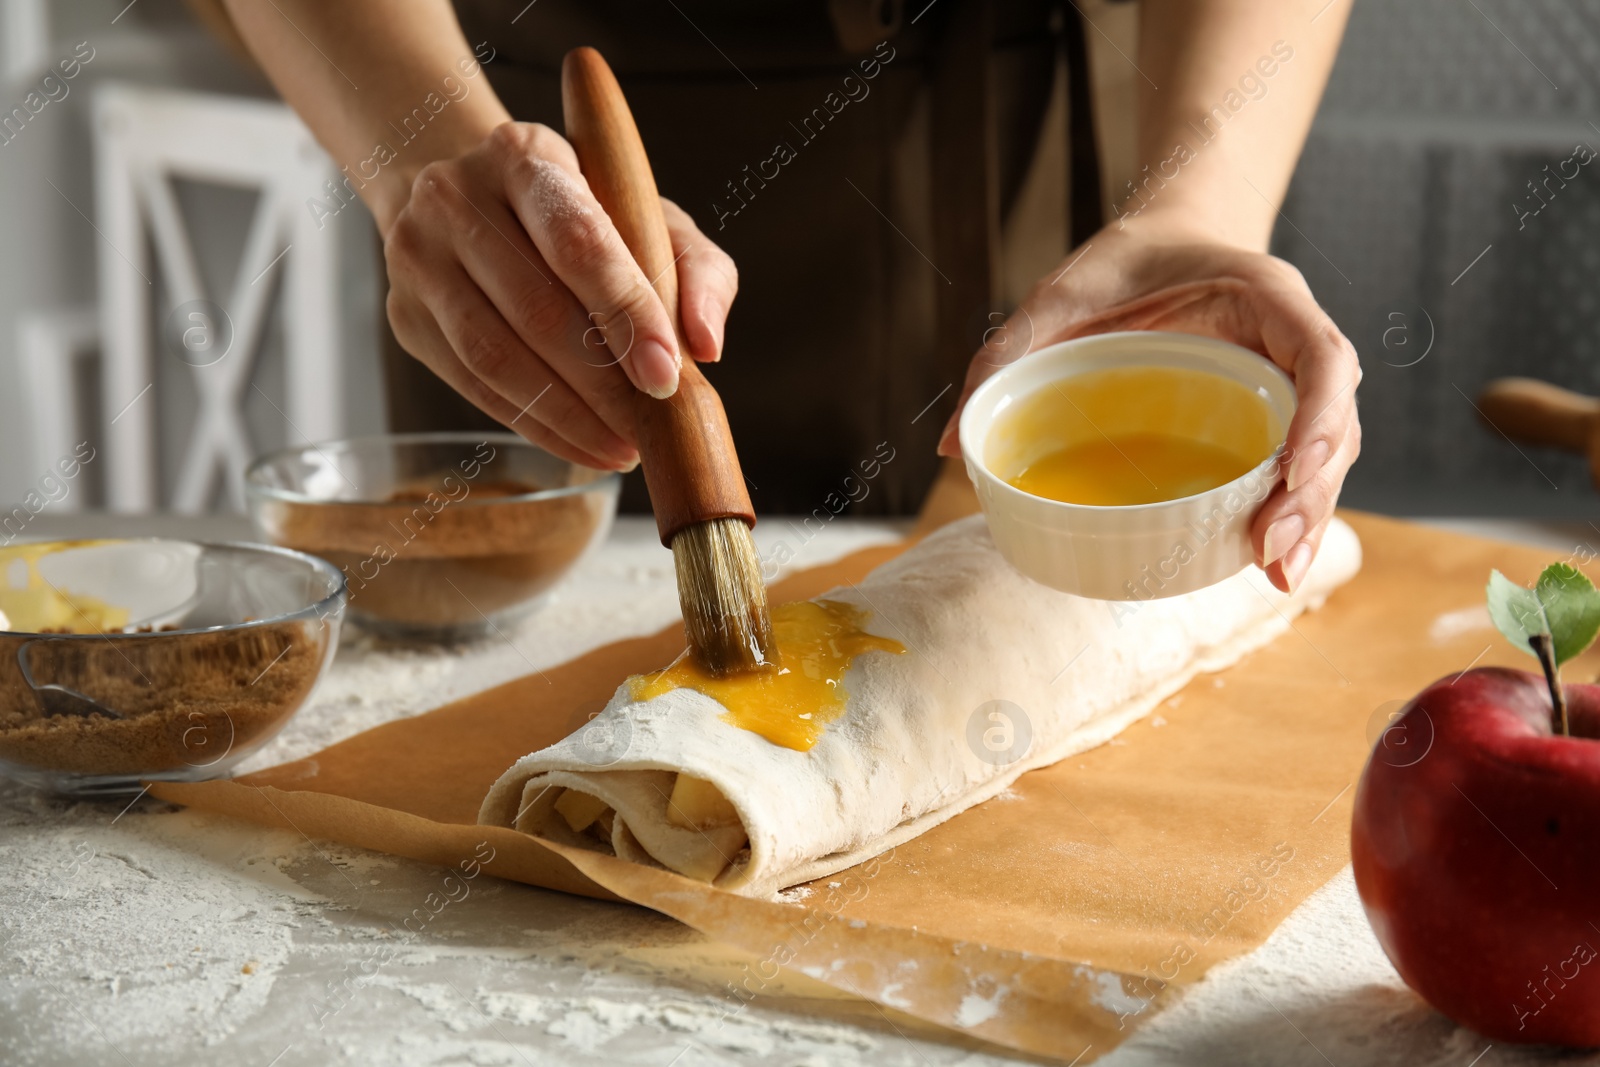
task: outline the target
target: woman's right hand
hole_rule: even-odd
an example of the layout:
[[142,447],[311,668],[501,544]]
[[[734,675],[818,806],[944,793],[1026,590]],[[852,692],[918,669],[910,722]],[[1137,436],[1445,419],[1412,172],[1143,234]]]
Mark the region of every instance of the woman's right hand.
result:
[[[476,406],[534,443],[575,462],[603,469],[628,469],[638,462],[632,414],[634,389],[665,398],[677,388],[680,352],[671,317],[589,189],[570,143],[544,125],[508,122],[462,156],[430,163],[418,173],[406,202],[387,228],[384,246],[389,279],[388,316],[398,342]],[[698,230],[685,211],[662,200],[676,258],[683,336],[693,359],[704,362],[720,359],[726,316],[738,289],[733,260]]]

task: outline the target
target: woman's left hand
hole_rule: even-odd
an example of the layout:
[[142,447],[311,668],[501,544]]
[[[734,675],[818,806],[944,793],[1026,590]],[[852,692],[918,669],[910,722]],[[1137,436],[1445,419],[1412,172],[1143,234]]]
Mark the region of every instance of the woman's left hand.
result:
[[1267,498],[1253,522],[1251,534],[1257,560],[1275,586],[1289,592],[1303,580],[1333,514],[1345,475],[1359,453],[1361,436],[1354,393],[1362,374],[1355,349],[1318,304],[1297,268],[1269,254],[1225,244],[1162,219],[1134,218],[1104,227],[1038,284],[1001,329],[994,332],[971,361],[960,402],[941,439],[940,454],[957,456],[956,423],[971,393],[996,370],[1043,346],[1084,335],[1125,330],[1163,330],[1210,335],[1262,353],[1292,377],[1299,398],[1282,457],[1288,473]]

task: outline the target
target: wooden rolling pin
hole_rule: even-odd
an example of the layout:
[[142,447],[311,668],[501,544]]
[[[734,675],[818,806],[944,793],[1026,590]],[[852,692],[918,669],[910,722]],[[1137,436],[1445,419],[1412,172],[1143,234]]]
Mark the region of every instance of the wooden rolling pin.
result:
[[1588,457],[1592,482],[1600,489],[1600,399],[1583,395],[1536,379],[1510,377],[1493,380],[1480,392],[1477,405],[1482,416],[1491,426],[1516,442],[1562,449]]
[[[708,669],[719,674],[754,668],[773,661],[771,628],[761,567],[750,533],[755,517],[721,400],[692,359],[682,360],[677,393],[663,401],[635,392],[635,420],[642,463],[662,543],[673,550],[683,617],[691,647]],[[566,54],[561,75],[565,128],[588,184],[672,317],[683,352],[675,258],[651,168],[628,105],[610,68],[596,50],[583,46]]]

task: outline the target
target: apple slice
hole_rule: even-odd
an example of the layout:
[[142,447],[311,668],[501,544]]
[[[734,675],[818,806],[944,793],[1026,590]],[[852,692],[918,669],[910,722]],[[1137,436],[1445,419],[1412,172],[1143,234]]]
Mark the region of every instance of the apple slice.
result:
[[667,819],[669,823],[680,828],[704,831],[715,828],[736,826],[741,824],[737,811],[717,787],[708,781],[682,773],[678,773],[668,804]]
[[592,795],[570,789],[566,789],[554,803],[554,807],[574,832],[582,832],[609,809],[609,805],[604,801]]

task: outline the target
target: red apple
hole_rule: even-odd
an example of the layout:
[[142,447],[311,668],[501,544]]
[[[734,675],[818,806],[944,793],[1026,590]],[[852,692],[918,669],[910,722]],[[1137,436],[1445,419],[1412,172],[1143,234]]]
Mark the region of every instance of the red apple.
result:
[[1376,936],[1403,979],[1437,1010],[1495,1041],[1600,1046],[1600,744],[1600,685],[1565,685],[1572,737],[1552,733],[1550,691],[1541,675],[1487,667],[1435,682],[1411,701],[1374,747],[1353,802],[1352,853],[1357,887]]

